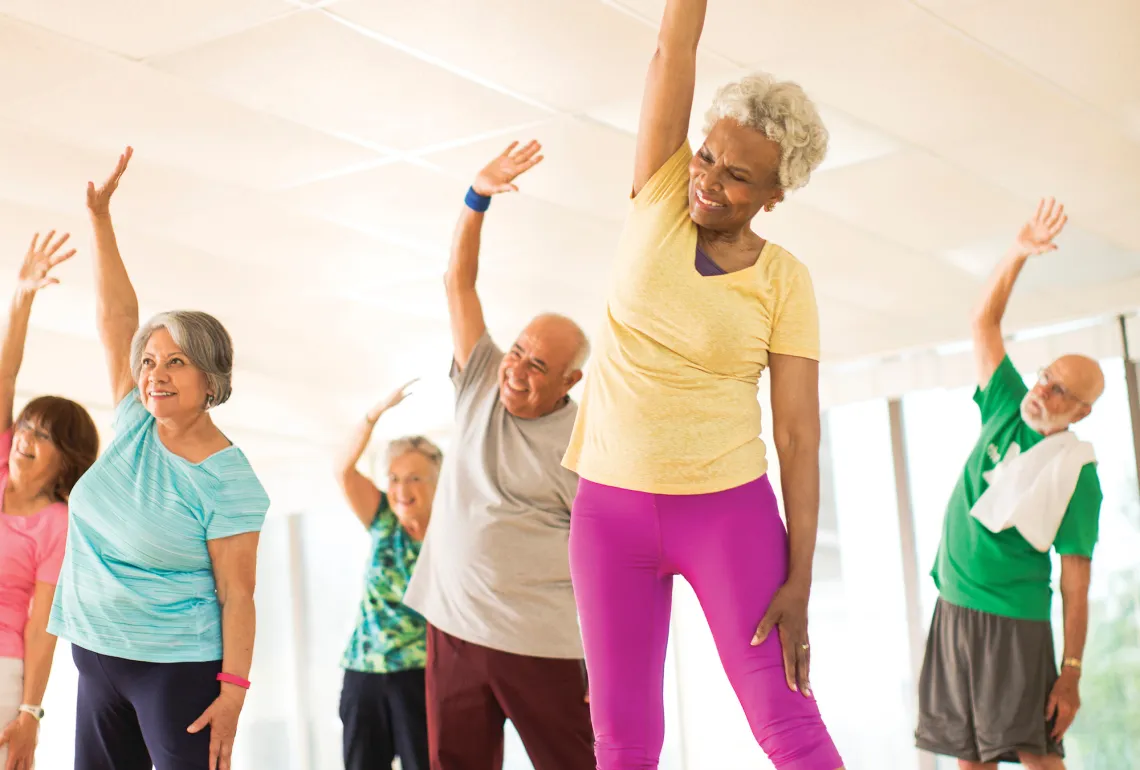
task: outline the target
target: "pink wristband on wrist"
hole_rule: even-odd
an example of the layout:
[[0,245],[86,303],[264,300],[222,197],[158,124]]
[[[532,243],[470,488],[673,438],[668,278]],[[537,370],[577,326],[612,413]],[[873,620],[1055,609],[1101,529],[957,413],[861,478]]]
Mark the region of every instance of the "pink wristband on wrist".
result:
[[247,690],[251,687],[251,682],[241,677],[223,672],[217,675],[217,681],[224,683],[232,684]]

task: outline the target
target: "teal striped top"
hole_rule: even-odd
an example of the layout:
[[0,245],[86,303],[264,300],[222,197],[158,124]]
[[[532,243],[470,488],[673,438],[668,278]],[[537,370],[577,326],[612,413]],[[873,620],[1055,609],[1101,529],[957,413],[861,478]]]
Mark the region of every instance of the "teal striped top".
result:
[[114,418],[115,438],[72,491],[66,552],[51,612],[48,631],[92,652],[132,660],[152,662],[196,662],[218,660],[222,657],[221,615],[207,541],[260,530],[270,501],[243,452],[233,445],[196,464],[171,453],[159,440],[155,419],[141,403],[136,388],[117,405]]

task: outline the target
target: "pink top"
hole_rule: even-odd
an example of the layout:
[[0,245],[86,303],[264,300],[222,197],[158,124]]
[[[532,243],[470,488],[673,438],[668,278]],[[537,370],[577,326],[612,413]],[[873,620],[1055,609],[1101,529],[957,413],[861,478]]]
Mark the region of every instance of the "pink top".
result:
[[[66,503],[56,502],[48,505],[36,513],[28,516],[7,515],[0,510],[0,658],[24,658],[24,631],[37,582],[56,583],[60,573],[66,542],[68,509]],[[9,477],[9,458],[14,433],[10,429],[0,435],[0,509]]]

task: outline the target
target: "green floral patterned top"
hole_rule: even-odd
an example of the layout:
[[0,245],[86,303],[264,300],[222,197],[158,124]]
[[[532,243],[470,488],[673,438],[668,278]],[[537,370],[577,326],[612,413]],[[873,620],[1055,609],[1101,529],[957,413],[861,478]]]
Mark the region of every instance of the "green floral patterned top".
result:
[[341,662],[342,667],[348,670],[371,673],[387,673],[426,667],[426,622],[422,616],[403,604],[403,597],[422,545],[410,537],[391,510],[386,495],[382,495],[380,506],[370,529],[372,549],[366,572],[365,589],[357,624]]

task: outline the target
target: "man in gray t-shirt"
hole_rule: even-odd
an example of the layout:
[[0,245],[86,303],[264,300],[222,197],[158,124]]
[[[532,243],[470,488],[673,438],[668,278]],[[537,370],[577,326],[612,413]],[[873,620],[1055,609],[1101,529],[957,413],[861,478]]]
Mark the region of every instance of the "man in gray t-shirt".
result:
[[536,142],[515,151],[515,144],[480,172],[471,188],[456,231],[446,285],[454,344],[452,378],[457,390],[455,440],[442,469],[429,529],[403,601],[428,620],[427,705],[432,770],[498,770],[502,763],[504,719],[512,720],[536,770],[592,770],[595,766],[580,635],[568,563],[570,513],[579,479],[561,465],[578,409],[567,394],[580,379],[589,344],[579,327],[566,317],[547,314],[533,319],[505,355],[489,337],[475,286],[483,215],[493,194],[513,190],[512,180],[542,159]]

